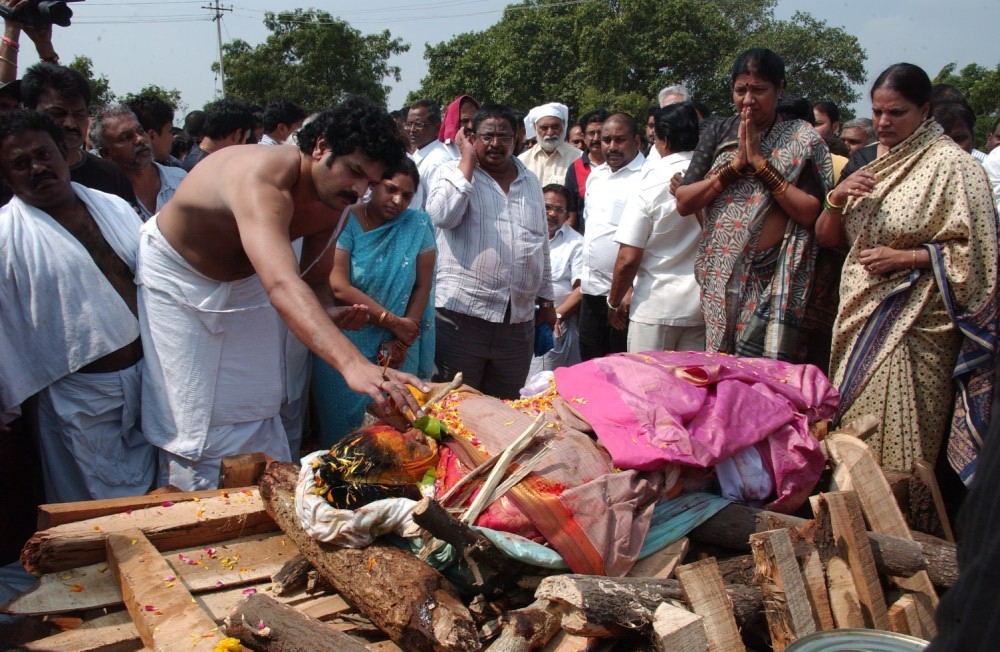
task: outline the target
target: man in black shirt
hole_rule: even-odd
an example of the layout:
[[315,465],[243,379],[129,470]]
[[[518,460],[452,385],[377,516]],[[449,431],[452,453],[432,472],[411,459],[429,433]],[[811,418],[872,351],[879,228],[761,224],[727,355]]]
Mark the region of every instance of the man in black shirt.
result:
[[134,207],[136,202],[133,190],[129,181],[117,166],[86,151],[84,145],[90,122],[89,103],[91,98],[89,85],[81,74],[69,68],[51,63],[39,63],[28,69],[21,80],[20,90],[22,103],[28,108],[47,114],[63,129],[67,161],[70,167],[70,179],[85,186],[122,197]]

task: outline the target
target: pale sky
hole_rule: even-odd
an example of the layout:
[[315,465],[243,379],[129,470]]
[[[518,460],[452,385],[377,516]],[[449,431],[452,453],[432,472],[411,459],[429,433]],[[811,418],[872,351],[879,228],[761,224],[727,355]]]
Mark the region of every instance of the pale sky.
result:
[[[211,11],[202,8],[214,0],[87,0],[70,4],[75,14],[70,28],[55,27],[54,45],[64,63],[82,54],[93,59],[95,72],[109,78],[112,90],[119,94],[137,91],[148,83],[179,90],[188,109],[198,108],[215,97],[217,81],[209,66],[218,58],[216,27]],[[1000,60],[1000,3],[996,0],[778,0],[777,18],[788,18],[799,9],[857,36],[868,55],[866,66],[870,80],[891,63],[906,61],[922,66],[932,77],[948,62],[957,62],[959,68],[971,62],[994,68]],[[440,43],[462,32],[482,30],[498,21],[507,2],[500,0],[368,0],[362,3],[277,0],[230,0],[222,19],[222,41],[240,38],[255,46],[267,37],[262,23],[264,12],[315,6],[343,19],[365,34],[386,29],[412,46],[409,52],[390,61],[401,68],[402,81],[391,84],[390,108],[401,107],[408,92],[417,88],[427,69],[423,56],[425,43]],[[26,37],[22,36],[21,70],[38,60]],[[856,107],[863,112],[868,111],[865,98]]]

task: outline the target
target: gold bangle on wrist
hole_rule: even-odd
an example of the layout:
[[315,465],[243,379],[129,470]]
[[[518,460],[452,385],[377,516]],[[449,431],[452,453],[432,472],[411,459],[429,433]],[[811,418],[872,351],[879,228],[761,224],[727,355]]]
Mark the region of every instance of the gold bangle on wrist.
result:
[[825,196],[824,204],[824,208],[828,210],[841,211],[844,207],[845,204],[836,205],[832,200],[832,194],[833,190],[831,189]]
[[377,320],[377,325],[382,325],[387,315],[387,310],[383,310],[379,316]]
[[769,164],[769,160],[763,158],[760,166],[753,170],[753,174],[758,177],[762,171],[767,168]]
[[717,173],[718,178],[724,187],[729,185],[733,182],[738,180],[742,176],[739,171],[735,167],[731,161],[720,168]]
[[782,194],[787,188],[787,180],[768,162],[764,167],[757,175],[757,176],[772,194]]

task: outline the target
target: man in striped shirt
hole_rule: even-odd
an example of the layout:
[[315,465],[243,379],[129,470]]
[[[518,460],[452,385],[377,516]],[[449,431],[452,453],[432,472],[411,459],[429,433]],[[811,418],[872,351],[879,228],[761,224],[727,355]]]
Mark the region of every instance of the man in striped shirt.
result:
[[499,398],[516,398],[528,371],[532,355],[536,323],[555,324],[544,200],[538,178],[513,156],[517,120],[508,108],[485,105],[474,117],[471,132],[460,131],[456,139],[462,158],[440,166],[428,191],[426,207],[437,229],[438,265],[435,304],[437,308],[437,344],[436,361],[439,379],[448,379],[461,370],[466,384]]

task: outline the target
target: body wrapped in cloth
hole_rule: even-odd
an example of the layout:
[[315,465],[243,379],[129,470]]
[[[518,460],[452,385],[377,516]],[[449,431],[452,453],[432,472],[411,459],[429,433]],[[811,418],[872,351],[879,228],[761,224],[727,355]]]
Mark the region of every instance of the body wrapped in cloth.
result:
[[[535,443],[516,457],[509,473],[529,464],[532,472],[489,506],[474,522],[478,526],[511,532],[550,545],[575,573],[623,575],[633,566],[646,539],[656,505],[682,491],[681,469],[694,469],[693,477],[751,447],[773,475],[774,499],[769,506],[791,510],[801,504],[817,480],[824,462],[817,443],[809,433],[809,423],[830,416],[836,408],[837,393],[816,368],[767,360],[749,360],[711,353],[655,353],[612,356],[557,371],[554,386],[537,396],[508,403],[462,387],[427,411],[446,425],[448,435],[437,449],[435,495],[441,496],[474,467],[499,454],[543,413],[546,422]],[[384,531],[412,531],[412,522],[397,509]],[[457,493],[449,507],[467,504],[476,494]],[[399,461],[413,478],[419,474],[408,459]],[[431,454],[419,453],[430,468]],[[421,437],[415,430],[399,436]],[[320,478],[304,469],[302,477]],[[367,517],[375,503],[363,507]]]

